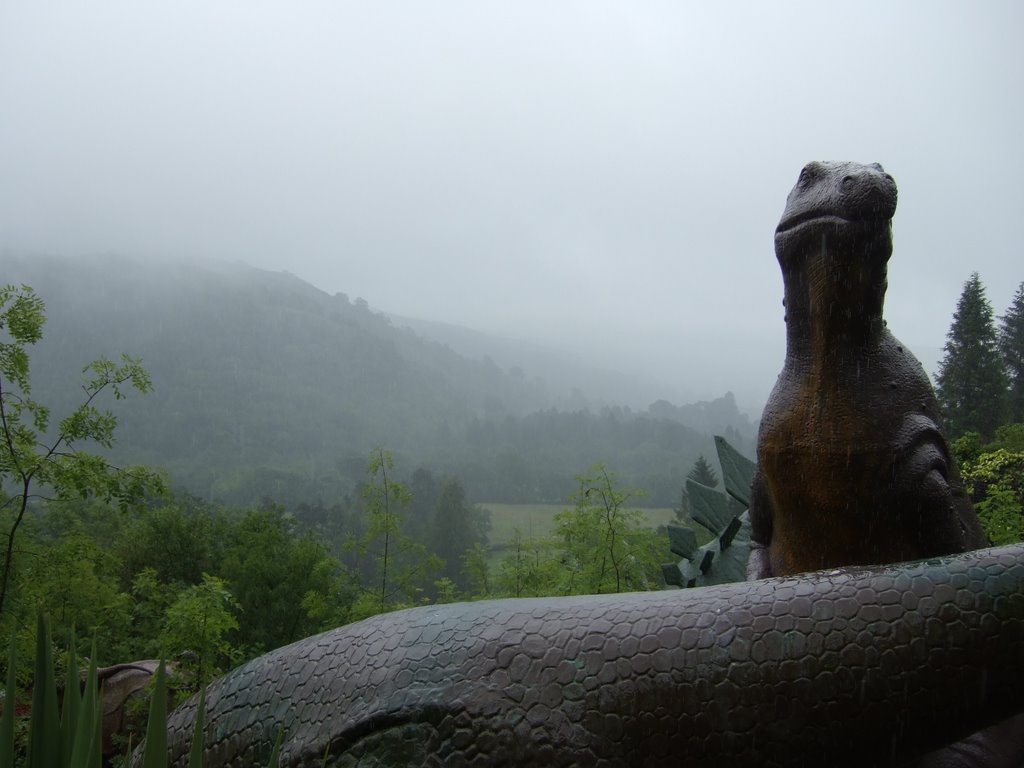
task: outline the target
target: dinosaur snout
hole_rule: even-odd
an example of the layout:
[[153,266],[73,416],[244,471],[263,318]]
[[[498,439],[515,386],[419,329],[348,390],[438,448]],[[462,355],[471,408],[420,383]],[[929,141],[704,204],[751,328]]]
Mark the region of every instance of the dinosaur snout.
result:
[[878,163],[868,166],[850,165],[844,168],[838,183],[838,191],[842,201],[842,207],[867,219],[891,219],[895,213],[897,201],[897,189],[892,177]]

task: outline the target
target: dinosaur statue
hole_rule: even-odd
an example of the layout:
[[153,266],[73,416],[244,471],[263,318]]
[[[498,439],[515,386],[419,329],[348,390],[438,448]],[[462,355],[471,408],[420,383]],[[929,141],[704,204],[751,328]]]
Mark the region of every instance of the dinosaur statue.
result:
[[761,578],[856,564],[899,562],[978,548],[988,544],[961,484],[940,426],[939,408],[927,376],[915,357],[889,333],[882,318],[887,266],[892,250],[891,223],[898,195],[892,177],[879,165],[811,162],[804,167],[789,197],[775,236],[775,248],[785,284],[786,360],[762,416],[758,442],[758,467],[752,490],[749,578]]
[[[758,438],[758,462],[751,489],[748,578],[755,579],[839,566],[899,561],[964,551],[988,544],[959,477],[942,430],[938,404],[929,381],[918,361],[887,329],[883,319],[887,264],[892,252],[891,222],[898,202],[894,179],[879,165],[811,162],[805,166],[789,196],[775,235],[775,252],[783,274],[787,349],[783,369],[763,413]],[[926,759],[924,766],[989,766],[999,754],[1017,754],[1015,765],[1024,760],[1024,715],[998,728],[987,730]]]
[[[311,637],[257,658],[210,685],[206,695],[205,759],[208,766],[235,768],[264,765],[280,733],[280,766],[307,768],[318,766],[858,766],[899,765],[966,733],[1011,715],[1019,706],[1024,683],[1024,544],[913,564],[847,569],[685,590],[563,598],[515,599],[423,607],[382,615]],[[187,765],[196,707],[195,698],[173,712],[168,725],[172,767]]]
[[[277,742],[281,766],[697,766],[867,766],[954,765],[940,748],[995,723],[1010,722],[1024,700],[1024,544],[941,556],[981,546],[984,538],[961,489],[938,425],[938,412],[921,368],[883,328],[881,310],[897,190],[878,166],[810,164],[790,198],[775,240],[786,283],[788,358],[767,412],[749,519],[752,575],[758,580],[655,593],[491,601],[424,607],[375,617],[298,642],[249,662],[208,687],[203,741],[207,765],[229,768],[264,764]],[[186,766],[198,704],[192,699],[172,714],[169,724],[172,766]],[[734,524],[716,547],[735,550],[744,532]]]

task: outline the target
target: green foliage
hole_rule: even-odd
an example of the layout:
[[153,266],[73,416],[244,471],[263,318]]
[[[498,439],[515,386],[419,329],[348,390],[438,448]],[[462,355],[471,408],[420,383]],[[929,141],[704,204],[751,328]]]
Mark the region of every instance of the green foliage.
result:
[[156,673],[154,687],[150,702],[149,718],[147,727],[145,748],[143,754],[143,768],[166,768],[168,759],[167,742],[167,692],[165,662],[161,659]]
[[430,541],[431,549],[443,562],[443,575],[460,590],[467,590],[470,586],[470,577],[464,568],[463,556],[475,547],[485,545],[490,527],[489,512],[468,503],[462,484],[456,478],[448,478],[442,483],[435,507]]
[[509,547],[509,553],[502,559],[496,579],[496,596],[505,597],[533,597],[559,594],[564,575],[555,540],[546,538],[524,538],[517,528]]
[[[37,343],[42,337],[42,327],[45,321],[44,304],[27,285],[19,287],[8,285],[0,287],[0,329],[5,331],[10,340],[0,342],[0,376],[11,382],[26,395],[30,393],[29,362],[25,346]],[[40,407],[26,406],[24,410],[41,419],[36,428],[42,429],[47,415]]]
[[33,688],[31,721],[26,766],[30,768],[51,768],[60,764],[60,730],[52,655],[48,623],[45,617],[40,612],[37,622],[34,684]]
[[73,630],[66,665],[63,702],[61,717],[61,743],[63,763],[67,764],[71,757],[74,746],[79,708],[81,704],[81,692],[79,686],[79,676],[75,638]]
[[1000,317],[998,343],[1010,382],[1008,400],[1009,418],[1015,422],[1024,422],[1024,283],[1021,283],[1006,314]]
[[1024,451],[1024,422],[1005,424],[997,428],[994,441],[989,450],[1002,448],[1010,451],[1019,452]]
[[0,726],[0,765],[12,766],[20,755],[23,768],[101,768],[101,725],[102,713],[99,701],[94,642],[83,693],[81,688],[75,643],[72,638],[68,653],[62,712],[58,713],[53,656],[47,619],[41,612],[37,617],[37,643],[34,666],[32,708],[28,726],[27,744],[22,755],[15,741],[14,706],[17,689],[13,673],[17,663],[13,642],[8,655],[8,673],[3,720]]
[[951,442],[950,447],[957,464],[961,467],[976,460],[983,451],[984,445],[984,441],[981,435],[977,432],[970,431],[965,433]]
[[205,717],[205,702],[206,686],[200,686],[199,694],[195,718],[195,725],[190,749],[189,768],[203,768],[204,729]]
[[360,586],[355,577],[345,567],[332,557],[325,556],[314,567],[310,575],[306,591],[302,598],[301,605],[312,626],[316,626],[318,631],[340,626],[352,620],[351,615],[352,607],[359,595]]
[[973,430],[985,436],[992,436],[996,428],[1003,420],[1006,402],[1007,379],[999,349],[992,311],[978,273],[973,273],[965,285],[955,311],[945,347],[945,355],[938,370],[936,393],[946,419],[948,432],[955,438]]
[[[4,710],[0,722],[0,766],[13,766],[18,757],[23,768],[99,768],[103,765],[102,744],[103,710],[97,681],[96,642],[92,643],[89,666],[82,690],[77,661],[76,647],[73,641],[69,647],[62,714],[58,717],[53,656],[46,617],[41,613],[37,616],[38,640],[34,668],[33,704],[28,726],[28,744],[21,755],[15,740],[15,699],[17,688],[13,672],[17,665],[13,642],[9,651],[7,662],[8,673],[4,696]],[[169,755],[167,745],[167,713],[168,689],[165,665],[161,659],[156,673],[151,697],[146,741],[142,756],[144,768],[166,767]],[[202,737],[205,720],[205,691],[200,696],[188,768],[202,768]]]
[[628,500],[637,496],[640,492],[617,487],[614,477],[599,463],[586,474],[577,477],[579,487],[572,499],[574,506],[556,517],[556,536],[562,548],[563,580],[562,591],[566,594],[596,594],[649,589],[660,584],[659,543],[651,532],[643,528],[642,513],[625,505]]
[[284,728],[283,724],[278,730],[267,765],[267,768],[278,768],[281,743],[283,739]]
[[127,575],[136,574],[146,568],[152,568],[159,583],[183,585],[200,583],[203,573],[215,573],[223,556],[223,548],[228,536],[229,522],[203,503],[190,497],[178,495],[164,503],[150,505],[143,514],[130,521],[126,529],[117,541],[117,550]]
[[[467,569],[475,573],[470,593],[472,597],[527,597],[565,594],[572,590],[567,565],[571,560],[557,531],[558,524],[570,510],[552,505],[523,505],[487,504],[494,524],[490,557],[466,553]],[[651,551],[654,558],[668,556],[667,544],[653,531],[673,519],[671,509],[629,509],[631,516],[635,516],[643,533],[649,533],[654,540]],[[661,586],[659,581],[650,588]]]
[[718,479],[716,474],[711,466],[704,456],[701,454],[695,462],[693,467],[686,477],[710,488],[716,488],[718,484]]
[[488,595],[490,591],[490,568],[487,558],[487,551],[480,542],[476,542],[462,554],[463,569],[468,583],[468,590],[470,594],[479,595]]
[[[322,629],[323,606],[344,593],[344,572],[340,564],[331,556],[322,540],[312,532],[300,532],[296,519],[281,507],[271,506],[245,512],[225,532],[227,541],[217,573],[226,580],[245,617],[237,633],[237,644],[245,653],[254,655],[292,642]],[[321,615],[309,615],[313,608]]]
[[132,581],[128,591],[131,633],[136,640],[117,658],[153,658],[163,655],[168,655],[165,649],[163,636],[166,630],[166,611],[182,589],[187,588],[182,585],[165,583],[159,580],[157,569],[146,566]]
[[1024,507],[1019,494],[1008,488],[996,486],[989,489],[984,499],[975,505],[979,519],[985,532],[996,546],[1024,541]]
[[453,581],[446,577],[442,577],[434,582],[435,595],[434,600],[434,604],[443,604],[457,602],[459,595],[457,587]]
[[402,512],[411,500],[411,495],[405,485],[393,478],[394,462],[391,452],[378,447],[370,455],[368,470],[370,477],[361,490],[362,499],[367,522],[365,532],[353,545],[362,560],[369,564],[370,586],[364,589],[353,607],[353,618],[359,618],[415,604],[418,597],[431,582],[431,576],[440,568],[441,562],[437,556],[428,553],[424,545],[411,539],[402,531]]
[[0,766],[13,766],[15,750],[15,706],[17,690],[15,670],[16,666],[15,641],[13,636],[10,641],[7,659],[7,670],[4,694],[2,715],[0,715]]
[[[74,699],[78,704],[77,716],[71,717],[69,725],[74,729],[74,737],[70,745],[69,759],[66,765],[70,768],[99,768],[102,764],[102,726],[103,712],[98,687],[96,657],[96,641],[93,639],[88,671],[86,677],[84,694],[79,698],[79,679],[77,665],[68,665],[69,670],[68,677],[69,684],[65,685],[65,701],[70,690],[74,690]],[[68,652],[71,658],[75,658],[75,646],[73,642]],[[74,685],[70,684],[73,679]]]
[[[688,479],[701,484],[710,488],[715,488],[718,484],[718,477],[702,453],[697,459],[687,476]],[[684,522],[690,518],[692,511],[692,502],[684,484],[680,494],[680,505],[674,510],[677,521]]]
[[0,487],[5,490],[0,516],[7,537],[0,579],[0,615],[4,610],[15,561],[15,542],[32,497],[45,491],[60,499],[98,497],[126,508],[147,494],[163,492],[162,477],[142,467],[116,468],[101,456],[84,451],[81,445],[93,443],[105,449],[113,446],[116,419],[111,412],[98,409],[98,397],[107,390],[117,399],[123,398],[126,385],[146,393],[151,387],[148,375],[138,360],[125,356],[119,365],[103,358],[87,365],[83,384],[84,400],[59,422],[55,431],[50,431],[50,410],[32,398],[27,347],[41,340],[45,318],[43,302],[28,286],[0,288],[0,364]]
[[165,628],[162,641],[162,657],[179,658],[181,664],[192,669],[192,689],[202,688],[236,661],[236,654],[228,638],[230,632],[240,627],[234,614],[240,610],[240,606],[228,589],[223,579],[203,574],[202,582],[183,589],[166,611]]
[[41,766],[48,768],[100,768],[99,733],[95,664],[90,665],[84,697],[80,693],[76,651],[73,640],[69,650],[62,712],[58,712],[54,667],[47,618],[41,613],[36,617],[37,637],[32,695],[33,702],[26,742],[18,743],[16,705],[18,687],[15,672],[17,665],[16,647],[12,637],[7,658],[7,676],[3,700],[3,714],[0,718],[0,766],[12,766],[17,762],[24,767]]
[[43,546],[36,542],[36,556],[25,561],[18,574],[17,595],[21,605],[43,607],[55,624],[55,637],[60,646],[70,641],[63,633],[74,627],[81,628],[112,649],[127,623],[130,610],[128,597],[120,591],[116,579],[117,559],[99,543],[83,532],[73,531]]
[[1012,424],[1000,427],[996,432],[996,441],[979,448],[977,436],[969,435],[954,444],[954,449],[961,466],[962,476],[985,532],[996,545],[1024,540],[1024,444],[1024,424]]

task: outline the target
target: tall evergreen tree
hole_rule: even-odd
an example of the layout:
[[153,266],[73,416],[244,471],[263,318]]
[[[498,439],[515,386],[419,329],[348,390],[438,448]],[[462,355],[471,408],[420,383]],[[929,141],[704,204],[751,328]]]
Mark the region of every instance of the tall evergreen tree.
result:
[[986,297],[979,275],[975,271],[965,284],[954,314],[937,377],[937,395],[947,421],[947,429],[954,438],[972,431],[989,438],[1004,419],[1007,387],[1007,378],[998,346],[992,308]]
[[718,479],[716,474],[711,466],[704,456],[700,455],[694,464],[687,477],[692,480],[708,487],[715,488],[718,484]]
[[468,502],[462,485],[456,478],[447,478],[442,483],[436,501],[431,539],[432,551],[444,561],[443,575],[462,591],[470,587],[469,576],[465,569],[463,556],[477,544],[485,545],[487,538],[486,531],[489,526],[489,519],[486,512]]
[[[710,464],[703,455],[700,455],[687,475],[687,479],[712,488],[717,487],[718,483],[718,478]],[[674,511],[677,520],[684,521],[688,518],[692,510],[690,498],[684,482],[680,495],[680,505]]]
[[1001,316],[998,338],[999,348],[1003,358],[1009,379],[1008,418],[1014,423],[1024,423],[1024,281],[1019,286],[1012,302],[1005,315]]

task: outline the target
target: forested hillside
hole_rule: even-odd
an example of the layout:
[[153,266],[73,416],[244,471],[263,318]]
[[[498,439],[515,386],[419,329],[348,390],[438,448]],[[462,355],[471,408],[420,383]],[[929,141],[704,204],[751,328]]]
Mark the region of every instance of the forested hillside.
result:
[[648,491],[647,503],[658,507],[676,504],[683,477],[700,454],[712,455],[711,433],[726,433],[742,449],[752,449],[755,429],[729,395],[713,402],[680,407],[662,401],[643,412],[611,406],[587,410],[586,380],[567,390],[561,371],[558,391],[552,391],[540,371],[498,367],[488,356],[470,359],[396,324],[359,298],[328,294],[287,273],[272,273],[241,266],[177,262],[147,263],[112,257],[73,260],[8,254],[0,257],[3,282],[31,284],[47,306],[45,337],[31,353],[35,394],[58,413],[76,401],[78,373],[92,358],[125,354],[140,358],[153,379],[153,393],[118,403],[119,429],[113,460],[164,467],[174,485],[203,498],[242,504],[268,499],[291,505],[340,498],[364,479],[366,453],[379,444],[393,451],[401,466],[460,477],[473,500],[562,503],[573,489],[573,476],[602,460],[629,485]]

